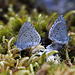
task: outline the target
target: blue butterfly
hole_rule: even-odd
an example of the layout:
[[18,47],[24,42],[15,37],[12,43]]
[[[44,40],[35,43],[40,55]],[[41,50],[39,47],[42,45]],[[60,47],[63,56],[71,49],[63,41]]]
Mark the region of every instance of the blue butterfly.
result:
[[65,19],[64,18],[62,14],[59,18],[58,16],[58,18],[54,23],[50,29],[49,32],[49,36],[47,37],[53,41],[55,42],[51,44],[46,47],[47,48],[47,52],[54,50],[61,50],[62,49],[64,44],[67,44],[68,46],[68,42],[70,38],[68,36],[67,28]]
[[67,28],[65,19],[64,18],[62,14],[60,17],[59,16],[57,20],[56,20],[52,26],[49,31],[49,36],[47,37],[53,41],[58,42],[56,43],[67,44],[70,38],[68,36]]
[[39,34],[35,29],[31,23],[27,21],[27,22],[24,23],[20,29],[17,40],[16,45],[19,49],[20,50],[21,50],[34,46],[38,45],[40,42],[41,38]]

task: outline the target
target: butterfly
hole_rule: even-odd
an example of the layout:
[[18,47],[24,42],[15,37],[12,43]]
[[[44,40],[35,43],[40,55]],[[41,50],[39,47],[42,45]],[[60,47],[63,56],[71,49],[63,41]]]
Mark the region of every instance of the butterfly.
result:
[[48,38],[51,39],[51,40],[61,44],[65,44],[68,43],[68,42],[70,38],[68,36],[67,28],[65,19],[64,18],[62,14],[60,17],[59,16],[57,20],[56,20],[52,26],[49,31],[49,35]]
[[34,46],[38,45],[40,42],[41,38],[39,34],[30,22],[28,22],[28,21],[24,23],[20,29],[17,40],[16,45],[19,49],[20,50],[21,50]]
[[65,19],[64,18],[62,14],[59,18],[58,16],[58,18],[54,23],[50,29],[49,32],[48,38],[52,40],[53,41],[55,42],[51,44],[46,47],[47,48],[47,52],[49,52],[53,50],[61,50],[64,46],[66,43],[68,46],[68,42],[70,38],[68,36],[67,28]]
[[65,45],[66,44],[62,44],[55,42],[51,44],[46,47],[47,51],[47,53],[53,50],[57,50],[60,51]]

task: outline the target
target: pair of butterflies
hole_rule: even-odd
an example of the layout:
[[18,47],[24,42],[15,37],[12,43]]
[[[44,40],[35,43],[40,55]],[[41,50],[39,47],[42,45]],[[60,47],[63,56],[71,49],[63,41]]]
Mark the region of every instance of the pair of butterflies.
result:
[[[41,40],[41,38],[39,34],[35,29],[31,23],[27,21],[27,22],[24,23],[21,28],[19,32],[16,45],[19,49],[20,50],[22,50],[30,47],[35,46],[39,44]],[[58,18],[52,26],[49,31],[49,35],[48,38],[51,39],[51,40],[56,42],[57,43],[53,43],[59,45],[60,44],[64,44],[68,43],[69,39],[67,29],[66,22],[63,16],[62,15],[59,17]],[[48,48],[53,46],[53,44],[51,44]]]

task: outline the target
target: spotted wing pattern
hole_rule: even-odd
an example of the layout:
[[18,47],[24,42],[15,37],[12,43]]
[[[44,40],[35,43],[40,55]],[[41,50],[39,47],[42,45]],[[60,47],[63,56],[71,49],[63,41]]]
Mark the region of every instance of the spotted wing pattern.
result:
[[59,17],[58,18],[52,26],[49,31],[49,36],[47,37],[53,41],[63,44],[64,44],[68,43],[69,39],[67,29],[66,22],[63,16],[62,15]]
[[24,49],[34,46],[38,45],[40,42],[41,38],[39,34],[35,29],[31,23],[27,21],[27,22],[24,23],[21,28],[18,35],[17,42],[16,46],[19,48],[21,49],[19,50]]

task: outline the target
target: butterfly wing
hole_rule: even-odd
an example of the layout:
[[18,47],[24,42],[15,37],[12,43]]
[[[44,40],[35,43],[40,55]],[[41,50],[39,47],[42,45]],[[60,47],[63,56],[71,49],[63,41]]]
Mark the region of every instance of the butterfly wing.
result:
[[25,49],[30,47],[38,45],[40,42],[41,38],[39,34],[35,29],[31,23],[27,21],[27,22],[24,23],[21,28],[18,35],[17,41],[17,45],[16,46],[21,49]]
[[64,44],[60,44],[60,43],[55,42],[51,44],[46,47],[48,53],[49,52],[53,50],[61,50],[64,46]]
[[61,15],[55,22],[52,26],[49,31],[49,36],[47,37],[53,41],[64,44],[67,43],[68,43],[69,39],[67,29],[66,22],[63,16]]

